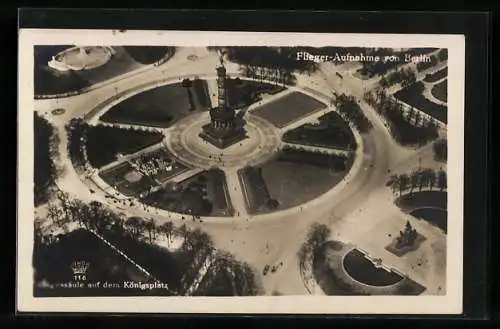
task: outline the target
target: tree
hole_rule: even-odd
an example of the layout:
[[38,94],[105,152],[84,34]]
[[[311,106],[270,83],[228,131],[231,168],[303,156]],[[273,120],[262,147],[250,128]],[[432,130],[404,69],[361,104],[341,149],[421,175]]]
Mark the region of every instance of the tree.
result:
[[144,220],[140,217],[138,217],[134,216],[127,219],[125,223],[126,227],[128,231],[132,236],[132,237],[136,239],[140,237],[140,236],[144,231]]
[[320,224],[315,222],[311,225],[306,242],[307,245],[308,243],[311,247],[311,250],[314,254],[322,244],[326,242],[328,238],[331,234],[331,231],[329,227],[323,224]]
[[397,248],[401,248],[407,246],[411,246],[417,238],[418,236],[416,229],[414,229],[409,221],[407,221],[405,225],[404,230],[399,232],[401,233],[399,235],[396,239],[396,246]]
[[411,188],[410,193],[412,193],[414,188],[417,188],[415,187],[419,186],[420,178],[420,172],[416,171],[413,171],[410,177],[410,182]]
[[435,186],[436,180],[436,176],[434,172],[429,172],[429,182],[428,180],[430,189],[432,192],[432,188]]
[[169,221],[162,224],[158,227],[158,231],[166,236],[169,241],[171,241],[171,237],[173,233],[174,229],[174,226],[172,222]]
[[438,161],[442,161],[446,162],[447,158],[447,140],[443,138],[435,141],[433,145],[434,157],[434,159]]
[[148,239],[150,244],[151,244],[154,242],[152,241],[156,239],[155,233],[156,229],[156,225],[154,220],[155,219],[151,218],[144,222],[144,228],[147,230],[148,234]]
[[213,243],[209,235],[197,228],[189,233],[183,245],[186,249],[196,253],[202,254],[206,254],[213,249]]
[[51,220],[57,227],[61,228],[65,224],[64,219],[65,219],[65,215],[64,211],[61,206],[58,205],[53,203],[49,202],[47,206],[47,218]]
[[393,193],[394,193],[397,186],[398,176],[399,175],[392,174],[389,178],[388,183],[387,181],[387,186],[390,186]]
[[437,185],[441,192],[442,191],[446,188],[447,188],[447,176],[446,172],[441,169],[438,173],[437,176]]
[[409,176],[406,174],[403,174],[399,175],[397,184],[399,189],[400,195],[402,195],[404,190],[405,190],[408,188],[409,182]]

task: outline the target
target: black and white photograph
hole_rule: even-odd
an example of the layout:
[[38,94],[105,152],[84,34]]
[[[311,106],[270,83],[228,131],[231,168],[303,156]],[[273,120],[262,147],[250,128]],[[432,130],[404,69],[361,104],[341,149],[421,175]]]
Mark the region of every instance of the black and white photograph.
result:
[[463,149],[464,37],[457,35],[397,35],[285,33],[91,30],[21,30],[19,64],[19,167],[18,244],[18,300],[25,310],[63,311],[326,313],[460,313],[462,304]]

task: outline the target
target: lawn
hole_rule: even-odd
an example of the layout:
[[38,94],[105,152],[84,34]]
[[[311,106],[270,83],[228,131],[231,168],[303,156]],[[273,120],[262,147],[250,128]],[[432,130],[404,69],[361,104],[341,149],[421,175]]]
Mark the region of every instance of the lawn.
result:
[[448,75],[448,67],[445,67],[436,72],[427,74],[424,79],[425,82],[435,82],[440,80]]
[[223,172],[216,170],[209,170],[198,174],[187,179],[174,186],[168,185],[155,192],[148,195],[142,199],[143,202],[152,206],[162,209],[190,215],[201,216],[230,216],[232,213],[232,207],[228,196],[225,178]]
[[394,96],[400,100],[411,106],[420,110],[444,123],[447,123],[447,107],[442,105],[437,104],[431,101],[424,97],[421,91],[422,89],[421,82],[419,82],[414,84],[395,93]]
[[413,210],[409,213],[416,218],[425,220],[434,225],[438,227],[446,233],[447,231],[447,218],[448,214],[446,209],[429,207],[424,207]]
[[313,124],[307,123],[294,129],[287,131],[283,136],[282,140],[286,142],[322,147],[343,149],[348,150],[356,150],[356,142],[353,134],[348,124],[335,112],[330,112],[319,118],[319,124]]
[[88,282],[100,281],[102,285],[105,282],[122,285],[123,281],[151,282],[151,278],[105,244],[93,234],[83,229],[79,229],[70,233],[59,236],[59,241],[47,246],[35,240],[33,256],[33,263],[35,271],[34,297],[93,296],[158,295],[170,295],[169,291],[165,289],[146,290],[115,288],[65,288],[58,286],[53,289],[36,286],[43,281],[52,284],[64,283],[73,281],[73,273],[70,266],[73,261],[88,261],[90,265],[86,274]]
[[285,87],[255,81],[247,80],[242,80],[238,78],[234,79],[230,78],[226,80],[228,102],[229,106],[237,109],[240,108],[251,105],[251,104],[261,100],[261,94],[275,94],[282,91],[286,89]]
[[101,117],[103,121],[153,126],[166,128],[172,125],[180,119],[197,110],[205,110],[209,107],[210,101],[208,95],[208,87],[205,80],[194,80],[190,87],[184,87],[181,83],[177,83],[154,88],[135,95],[114,106]]
[[277,210],[285,209],[296,206],[311,200],[325,193],[341,181],[347,173],[352,165],[353,159],[347,161],[345,170],[340,172],[336,172],[325,167],[289,161],[282,161],[275,159],[267,162],[261,165],[263,177],[271,198],[277,199],[279,205]]
[[253,110],[253,114],[260,116],[280,128],[284,127],[294,121],[314,112],[325,108],[326,105],[309,96],[299,92],[293,92],[276,100],[267,103]]
[[163,134],[156,132],[134,130],[133,128],[125,129],[106,126],[88,126],[87,130],[87,140],[86,145],[88,160],[93,167],[98,168],[117,160],[118,152],[125,155],[134,153],[148,146],[161,142],[164,138]]
[[438,99],[444,102],[447,102],[447,81],[446,79],[441,82],[433,86],[431,90],[432,95]]
[[[111,186],[117,190],[121,193],[127,196],[132,196],[137,197],[142,193],[147,191],[156,184],[152,179],[137,172],[127,161],[116,166],[106,170],[99,173],[99,176]],[[140,177],[140,179],[136,181],[131,180],[127,180],[127,176],[132,173],[138,177]]]

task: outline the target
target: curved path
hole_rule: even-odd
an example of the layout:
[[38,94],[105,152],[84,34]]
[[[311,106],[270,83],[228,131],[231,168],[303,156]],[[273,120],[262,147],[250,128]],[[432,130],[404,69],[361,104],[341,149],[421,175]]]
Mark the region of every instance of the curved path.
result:
[[[355,220],[366,229],[376,230],[377,223],[384,218],[385,213],[379,209],[385,204],[392,206],[392,199],[388,190],[384,186],[390,167],[403,163],[414,164],[418,152],[432,152],[432,148],[414,151],[401,148],[393,142],[379,117],[371,107],[362,101],[360,105],[369,119],[373,122],[374,128],[370,133],[361,137],[363,146],[359,151],[355,165],[350,174],[336,187],[322,196],[302,206],[283,212],[272,213],[261,217],[274,220],[261,221],[256,217],[226,219],[221,221],[206,219],[202,223],[187,221],[186,224],[193,227],[201,227],[210,234],[219,248],[230,250],[236,257],[246,260],[260,272],[264,265],[283,261],[284,265],[277,272],[263,277],[263,284],[269,294],[276,290],[286,294],[307,294],[300,278],[297,261],[295,254],[304,240],[310,224],[316,222],[332,225],[335,234],[349,236],[352,232],[348,230],[338,231],[356,218],[352,214],[362,212],[371,214],[361,221]],[[60,158],[66,170],[57,181],[60,188],[84,200],[98,200],[105,203],[109,203],[103,193],[90,193],[88,185],[91,181],[82,182],[81,175],[77,173],[70,163],[66,148],[67,140],[64,124],[74,117],[83,116],[90,110],[99,106],[121,90],[129,90],[137,86],[164,79],[174,79],[206,72],[207,76],[213,76],[213,68],[219,63],[216,54],[205,56],[193,61],[185,60],[176,54],[172,59],[162,66],[117,81],[84,94],[65,99],[53,100],[39,100],[35,102],[38,111],[48,113],[55,108],[65,108],[66,113],[48,118],[56,124],[60,140]],[[324,100],[332,94],[332,89],[339,91],[351,91],[351,86],[339,85],[338,80],[331,76],[312,75],[314,76],[298,76],[296,88],[304,89],[312,87]],[[175,219],[181,220],[176,214],[149,211],[144,207],[123,207],[111,204],[120,211],[127,211],[130,215],[149,216],[160,222]],[[234,74],[238,73],[232,66],[228,65],[229,72]],[[390,264],[405,270],[407,265]],[[393,263],[397,263],[398,259],[389,259]],[[383,257],[391,258],[384,253]]]

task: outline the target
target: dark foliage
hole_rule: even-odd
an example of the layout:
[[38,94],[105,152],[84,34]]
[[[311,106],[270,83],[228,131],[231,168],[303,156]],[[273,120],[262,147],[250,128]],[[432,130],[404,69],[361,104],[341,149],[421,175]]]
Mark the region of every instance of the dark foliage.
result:
[[36,112],[34,112],[34,202],[36,207],[37,206],[49,200],[51,190],[55,185],[55,181],[57,173],[53,159],[54,153],[51,146],[54,133],[54,128],[50,123]]

